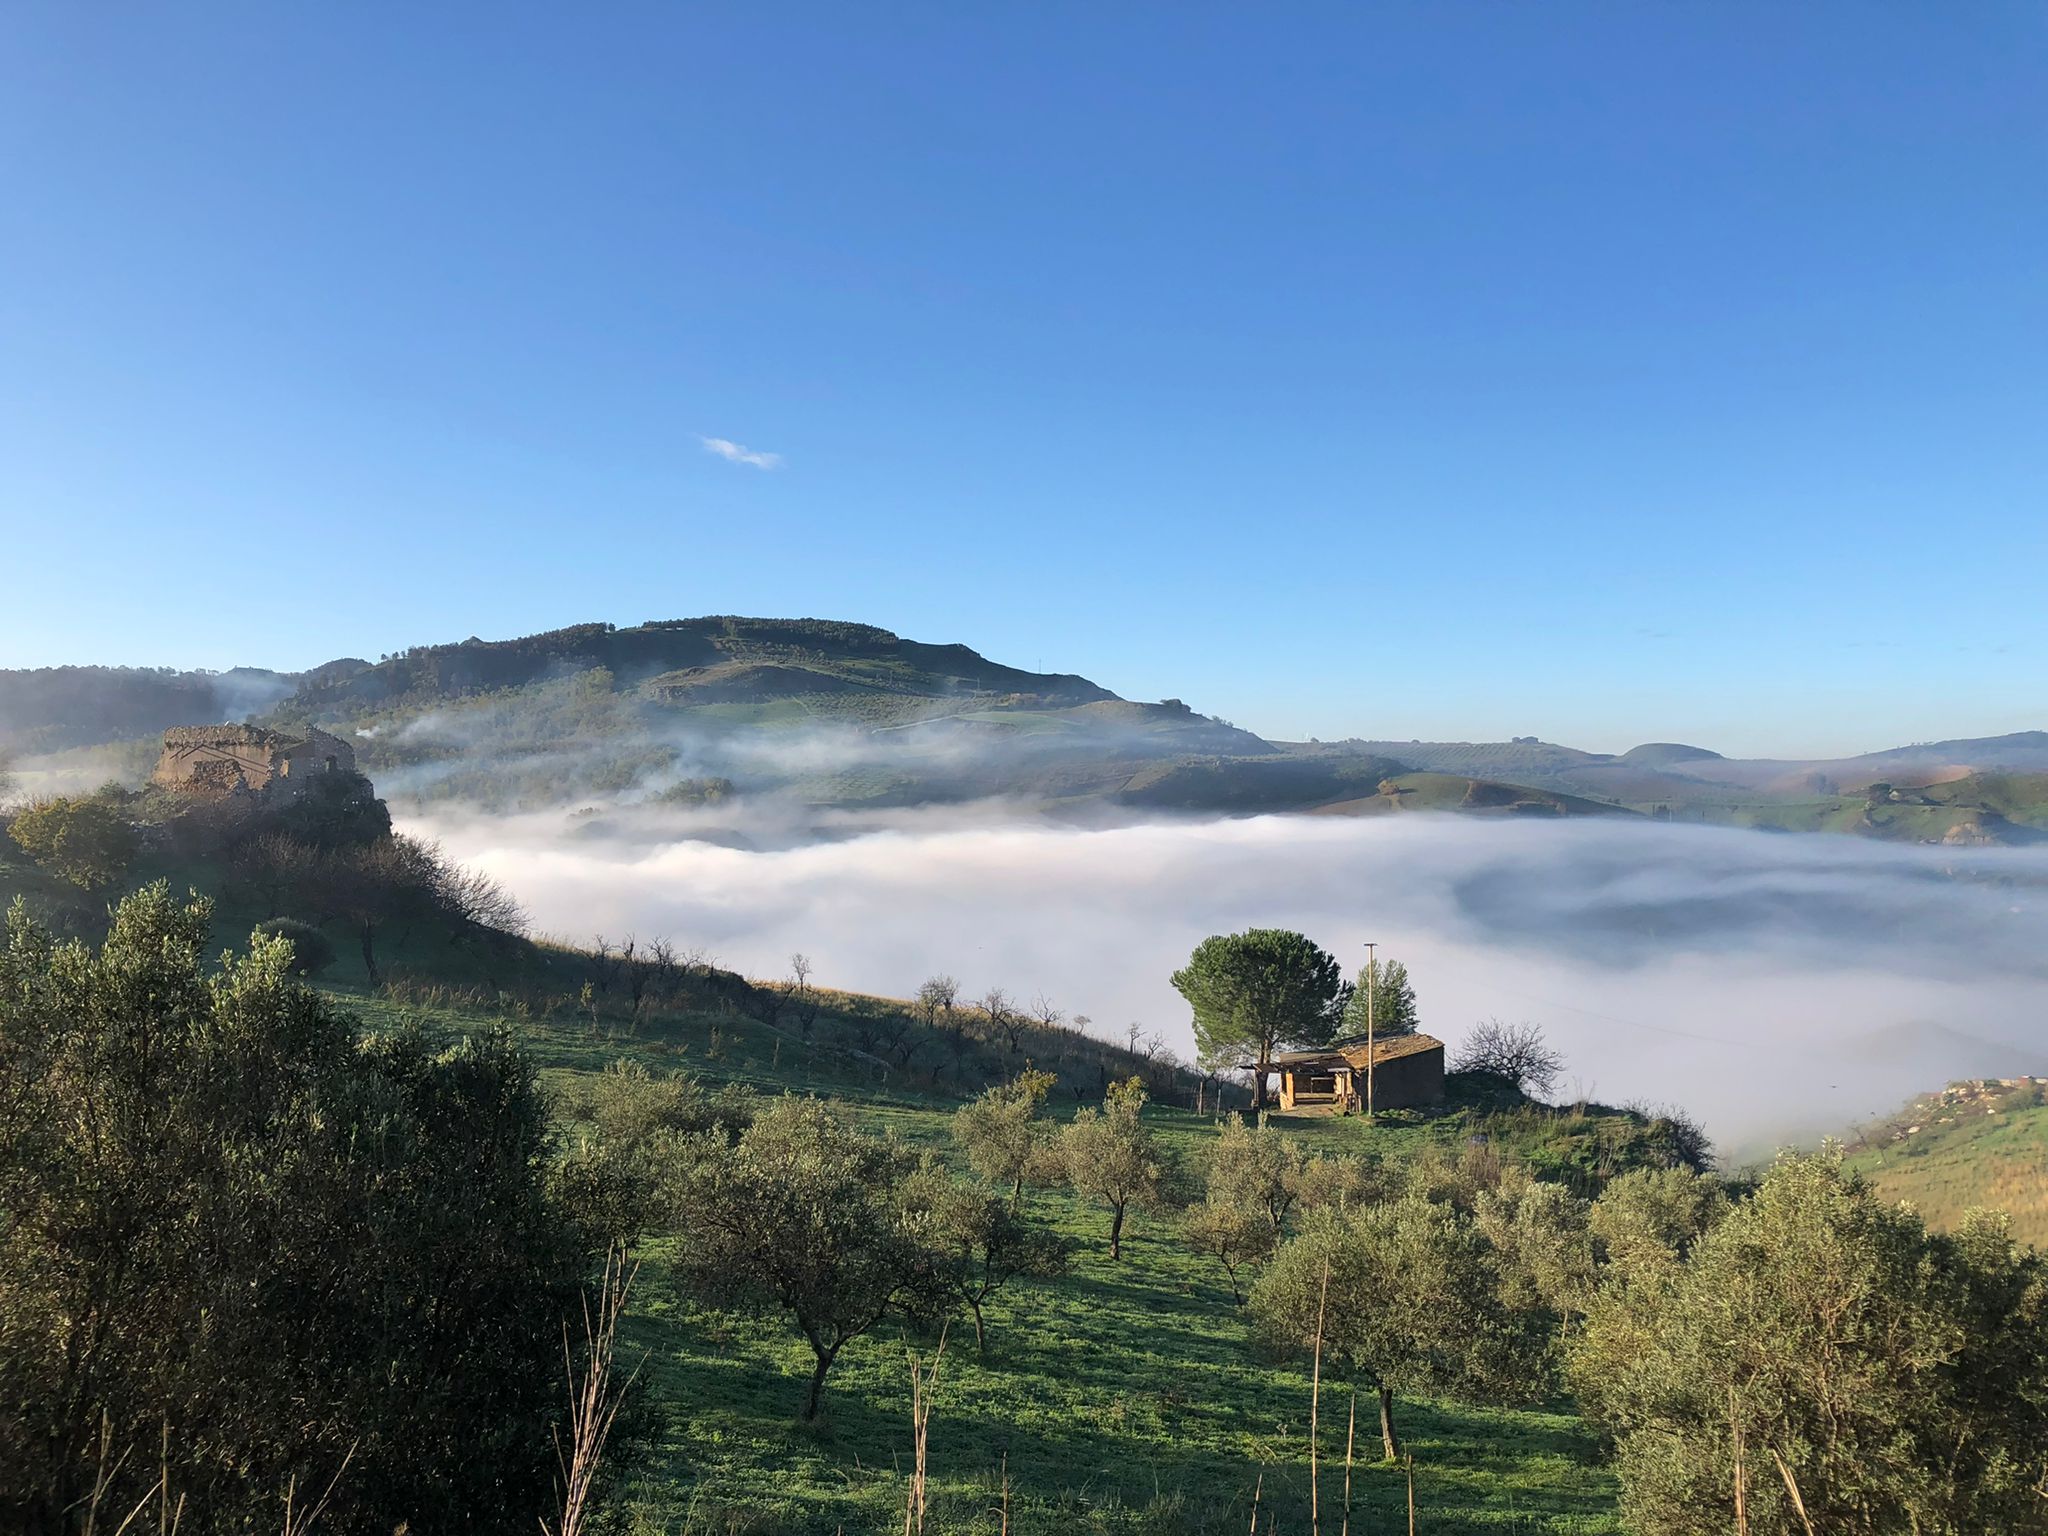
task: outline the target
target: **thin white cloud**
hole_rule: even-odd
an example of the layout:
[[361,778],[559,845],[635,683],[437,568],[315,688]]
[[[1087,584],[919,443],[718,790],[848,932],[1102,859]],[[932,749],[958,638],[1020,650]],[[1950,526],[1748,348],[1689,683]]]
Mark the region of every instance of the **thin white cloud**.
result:
[[764,470],[778,469],[784,462],[782,456],[777,453],[751,450],[743,445],[727,439],[701,435],[700,441],[707,451],[733,463],[745,465]]

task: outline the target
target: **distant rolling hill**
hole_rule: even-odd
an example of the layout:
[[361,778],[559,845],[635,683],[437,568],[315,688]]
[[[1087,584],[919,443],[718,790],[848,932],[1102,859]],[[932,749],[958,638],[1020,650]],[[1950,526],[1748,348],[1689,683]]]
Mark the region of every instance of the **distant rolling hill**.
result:
[[1396,756],[1417,770],[1485,778],[1626,807],[1667,820],[1793,831],[1845,832],[1885,840],[1967,845],[2027,843],[2048,832],[2048,732],[2023,732],[1999,737],[1962,739],[1892,749],[1848,758],[1813,760],[1732,759],[1701,747],[1669,743],[1646,744],[1620,754],[1596,754],[1526,738],[1506,743],[1354,742],[1360,750]]
[[293,693],[298,681],[289,675],[256,668],[238,668],[224,672],[142,667],[61,666],[48,668],[0,670],[0,753],[15,755],[54,753],[154,735],[176,725],[240,718],[272,708]]
[[1316,814],[1362,816],[1438,811],[1497,816],[1548,817],[1597,815],[1626,816],[1638,814],[1625,808],[1561,793],[1512,784],[1439,773],[1400,773],[1383,779],[1372,796],[1327,804],[1316,808]]
[[922,643],[858,622],[723,616],[616,625],[595,622],[512,639],[417,646],[372,661],[344,657],[297,675],[254,667],[216,672],[71,667],[0,673],[0,744],[31,791],[137,776],[164,727],[224,718],[319,724],[353,735],[363,764],[400,802],[462,801],[491,809],[662,799],[692,806],[766,791],[808,806],[884,808],[1001,797],[1070,817],[1138,811],[1225,814],[1317,810],[1356,816],[1431,810],[1491,816],[1648,815],[1667,819],[1955,844],[2026,842],[2048,831],[2048,732],[1939,742],[1823,762],[1728,759],[1706,747],[1664,741],[1605,755],[1526,737],[1498,743],[1270,742],[1176,701],[1131,702],[1083,676],[1015,669],[959,644]]

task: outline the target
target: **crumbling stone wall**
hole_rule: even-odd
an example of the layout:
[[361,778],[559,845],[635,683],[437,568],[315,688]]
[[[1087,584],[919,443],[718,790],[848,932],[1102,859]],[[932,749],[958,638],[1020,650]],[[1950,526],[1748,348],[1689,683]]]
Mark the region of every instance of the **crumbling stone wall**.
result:
[[151,779],[161,787],[212,799],[241,794],[297,795],[317,775],[328,772],[355,772],[356,762],[351,745],[325,731],[284,732],[243,725],[177,727],[165,732],[163,751]]

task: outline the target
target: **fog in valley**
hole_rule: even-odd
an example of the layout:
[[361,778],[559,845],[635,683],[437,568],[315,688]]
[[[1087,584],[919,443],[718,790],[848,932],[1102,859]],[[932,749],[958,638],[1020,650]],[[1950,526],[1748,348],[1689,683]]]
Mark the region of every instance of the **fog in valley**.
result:
[[650,813],[413,816],[408,826],[513,887],[541,930],[570,938],[666,934],[752,976],[782,977],[792,950],[807,952],[824,984],[903,997],[931,972],[954,973],[971,993],[997,985],[1025,998],[1040,992],[1119,1039],[1134,1022],[1191,1055],[1189,1013],[1166,979],[1204,935],[1256,925],[1299,927],[1354,967],[1368,938],[1412,968],[1425,1027],[1455,1045],[1476,1020],[1540,1021],[1569,1058],[1566,1092],[1616,1102],[1680,1103],[1702,1117],[1731,1157],[1846,1128],[1948,1078],[2048,1069],[2048,851],[1938,849],[1601,819],[1534,822],[1420,815],[1364,820],[1300,815],[1070,828],[991,804],[880,814],[776,815],[761,803],[741,823]]

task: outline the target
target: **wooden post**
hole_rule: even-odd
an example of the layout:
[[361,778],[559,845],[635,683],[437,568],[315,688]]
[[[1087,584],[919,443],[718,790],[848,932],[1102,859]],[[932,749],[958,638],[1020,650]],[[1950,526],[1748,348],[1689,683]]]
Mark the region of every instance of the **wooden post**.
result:
[[1326,1313],[1329,1261],[1327,1255],[1323,1264],[1312,1376],[1311,1417],[1309,1431],[1309,1456],[1311,1476],[1311,1536],[1319,1536],[1319,1499],[1317,1450],[1319,1406],[1320,1362]]
[[1366,943],[1369,954],[1367,973],[1368,997],[1367,1019],[1368,1048],[1366,1113],[1368,1123],[1372,1122],[1375,1112],[1375,1042],[1377,977],[1376,964],[1376,942]]
[[1344,1510],[1342,1536],[1349,1536],[1349,1521],[1352,1509],[1352,1486],[1353,1452],[1355,1440],[1356,1394],[1354,1385],[1351,1392],[1346,1449],[1344,1493]]
[[1735,1536],[1749,1536],[1749,1526],[1747,1517],[1743,1434],[1737,1411],[1735,1392],[1732,1386],[1729,1393],[1729,1409],[1733,1458],[1733,1484]]

